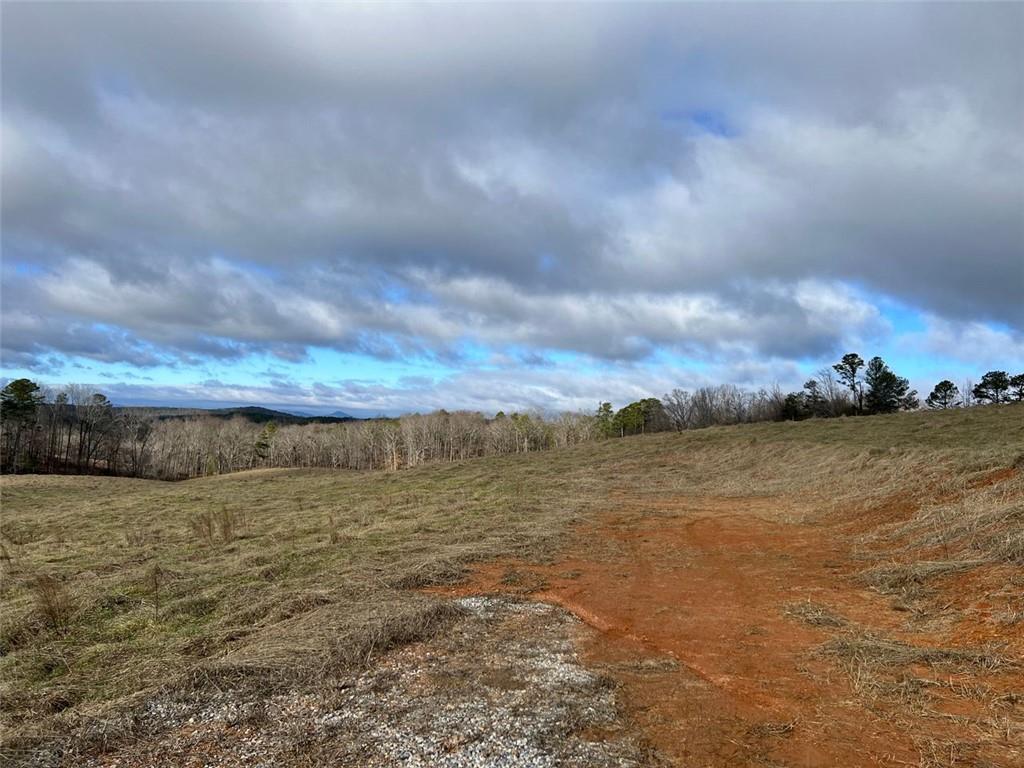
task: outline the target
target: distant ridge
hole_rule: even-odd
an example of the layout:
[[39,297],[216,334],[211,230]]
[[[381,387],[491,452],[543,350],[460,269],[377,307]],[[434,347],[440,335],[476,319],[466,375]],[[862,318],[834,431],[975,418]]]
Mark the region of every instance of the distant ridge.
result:
[[338,410],[325,414],[320,414],[312,413],[308,411],[299,409],[266,409],[269,410],[282,410],[284,413],[305,418],[318,418],[353,419],[357,418],[343,411]]
[[305,414],[291,413],[259,406],[242,406],[206,409],[202,408],[152,407],[141,407],[127,406],[117,410],[142,412],[162,420],[195,418],[204,416],[227,420],[233,418],[240,417],[254,423],[300,424],[321,423],[339,423],[356,419],[352,416],[341,411],[336,411],[328,415],[321,416]]

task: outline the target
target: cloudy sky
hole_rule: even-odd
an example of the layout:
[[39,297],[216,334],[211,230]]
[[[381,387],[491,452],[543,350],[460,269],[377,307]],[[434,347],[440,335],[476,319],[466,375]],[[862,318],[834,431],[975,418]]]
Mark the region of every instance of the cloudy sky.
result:
[[360,5],[5,3],[2,10],[2,376],[95,384],[120,402],[253,403],[366,413],[453,408],[592,408],[600,398],[617,403],[709,382],[799,387],[806,375],[850,350],[881,355],[925,392],[939,378],[974,378],[990,368],[1024,369],[1024,4],[784,5]]

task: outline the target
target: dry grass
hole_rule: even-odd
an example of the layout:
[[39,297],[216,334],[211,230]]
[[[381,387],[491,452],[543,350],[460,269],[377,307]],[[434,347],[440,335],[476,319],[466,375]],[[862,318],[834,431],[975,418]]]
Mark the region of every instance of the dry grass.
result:
[[1005,627],[1010,627],[1015,626],[1024,622],[1024,609],[1018,609],[1008,608],[996,614],[995,619],[998,624]]
[[[490,458],[390,473],[313,470],[265,470],[177,483],[98,477],[2,477],[3,519],[0,529],[0,693],[7,746],[87,731],[156,690],[188,685],[285,684],[289,679],[322,677],[367,661],[390,646],[429,634],[452,618],[449,607],[408,588],[458,579],[472,561],[499,556],[543,557],[555,551],[575,524],[612,508],[614,498],[681,494],[799,496],[816,516],[879,504],[898,491],[929,498],[963,489],[976,476],[1012,464],[1024,443],[1024,406],[955,412],[758,425],[626,438],[540,454]],[[913,528],[884,531],[898,545],[939,535],[949,544],[949,560],[1019,562],[1012,504],[1019,499],[1000,485],[978,491],[984,500],[972,517],[924,512]],[[862,644],[842,651],[858,658],[910,650]],[[812,623],[839,619],[799,606],[794,615]],[[916,578],[931,579],[909,550],[900,566],[918,568]],[[39,584],[47,575],[47,605],[44,609]]]
[[38,611],[47,626],[58,634],[64,634],[69,627],[74,608],[72,599],[64,585],[60,581],[48,574],[40,574],[33,579],[31,586]]
[[[229,544],[242,534],[246,525],[245,513],[222,504],[218,512],[206,510],[192,514],[189,519],[189,525],[196,540],[210,546],[218,543],[223,544]],[[145,537],[136,533],[134,539],[140,543],[144,541]]]
[[[1006,655],[1001,647],[953,648],[914,645],[856,629],[822,646],[820,654],[832,657],[847,674],[855,692],[873,708],[906,725],[918,750],[918,765],[924,767],[989,766],[1018,765],[1010,755],[1020,755],[1020,750],[1010,746],[1021,744],[1019,737],[1024,731],[1019,709],[1020,695],[1005,688],[1019,678],[1021,659]],[[951,699],[959,702],[953,710],[964,714],[951,714],[947,708]],[[933,727],[921,729],[923,723],[930,723]]]
[[845,662],[870,667],[886,667],[893,668],[919,664],[935,667],[939,666],[965,668],[987,671],[996,671],[1015,666],[1015,662],[992,648],[969,649],[959,648],[937,648],[914,645],[869,634],[858,634],[835,639],[823,646],[822,653],[837,657]]
[[869,569],[863,575],[864,580],[884,593],[898,595],[905,598],[917,598],[925,594],[926,584],[935,577],[965,571],[992,562],[987,559],[932,561],[926,560],[887,564]]
[[864,542],[872,554],[865,555],[881,562],[866,569],[863,575],[865,581],[882,593],[895,595],[905,601],[917,601],[932,596],[943,581],[981,568],[1003,566],[1024,566],[1024,473],[1004,468],[996,471],[969,472],[952,475],[937,498],[928,499],[906,519],[882,525],[865,537]]
[[750,735],[761,737],[773,737],[777,738],[787,736],[792,733],[798,724],[798,721],[788,721],[784,722],[763,722],[756,725],[749,731]]
[[[264,471],[171,484],[107,477],[3,477],[4,525],[18,544],[3,541],[12,555],[4,564],[3,626],[0,630],[0,689],[8,743],[76,730],[111,709],[131,705],[139,694],[170,683],[168,670],[182,670],[178,684],[230,684],[245,678],[267,686],[298,677],[312,678],[361,663],[390,646],[427,634],[452,617],[447,604],[409,591],[409,587],[459,578],[470,561],[505,554],[539,554],[608,489],[585,471],[573,474],[528,457],[500,462],[484,461],[426,468],[393,475],[322,471]],[[56,583],[75,594],[75,613],[62,610]]]
[[784,612],[786,616],[796,618],[812,626],[827,627],[841,627],[847,625],[847,620],[827,607],[808,600],[788,605]]
[[193,534],[197,540],[210,546],[214,545],[215,528],[214,517],[212,511],[205,511],[200,513],[196,513],[190,516],[189,524]]

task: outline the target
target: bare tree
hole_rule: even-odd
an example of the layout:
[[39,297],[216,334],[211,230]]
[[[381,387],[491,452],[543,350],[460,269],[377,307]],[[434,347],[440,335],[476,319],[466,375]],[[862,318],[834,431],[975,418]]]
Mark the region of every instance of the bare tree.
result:
[[690,428],[692,424],[692,396],[688,391],[680,389],[674,389],[662,398],[663,407],[673,428],[680,431]]
[[971,407],[977,403],[973,394],[975,384],[973,380],[969,378],[965,378],[961,391],[962,405],[965,409]]

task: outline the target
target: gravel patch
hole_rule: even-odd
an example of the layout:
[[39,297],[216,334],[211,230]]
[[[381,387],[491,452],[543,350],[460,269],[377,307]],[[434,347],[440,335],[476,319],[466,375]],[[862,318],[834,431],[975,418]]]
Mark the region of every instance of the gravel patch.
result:
[[581,633],[592,631],[558,607],[506,599],[471,597],[458,601],[467,614],[436,637],[390,652],[371,669],[350,678],[324,682],[320,687],[247,702],[226,692],[200,702],[185,700],[152,701],[139,718],[148,733],[121,750],[75,762],[90,768],[127,768],[171,764],[188,768],[220,768],[304,765],[422,768],[544,768],[573,765],[582,768],[627,767],[645,765],[644,750],[626,730],[620,718],[615,689],[606,678],[583,667],[574,649]]

